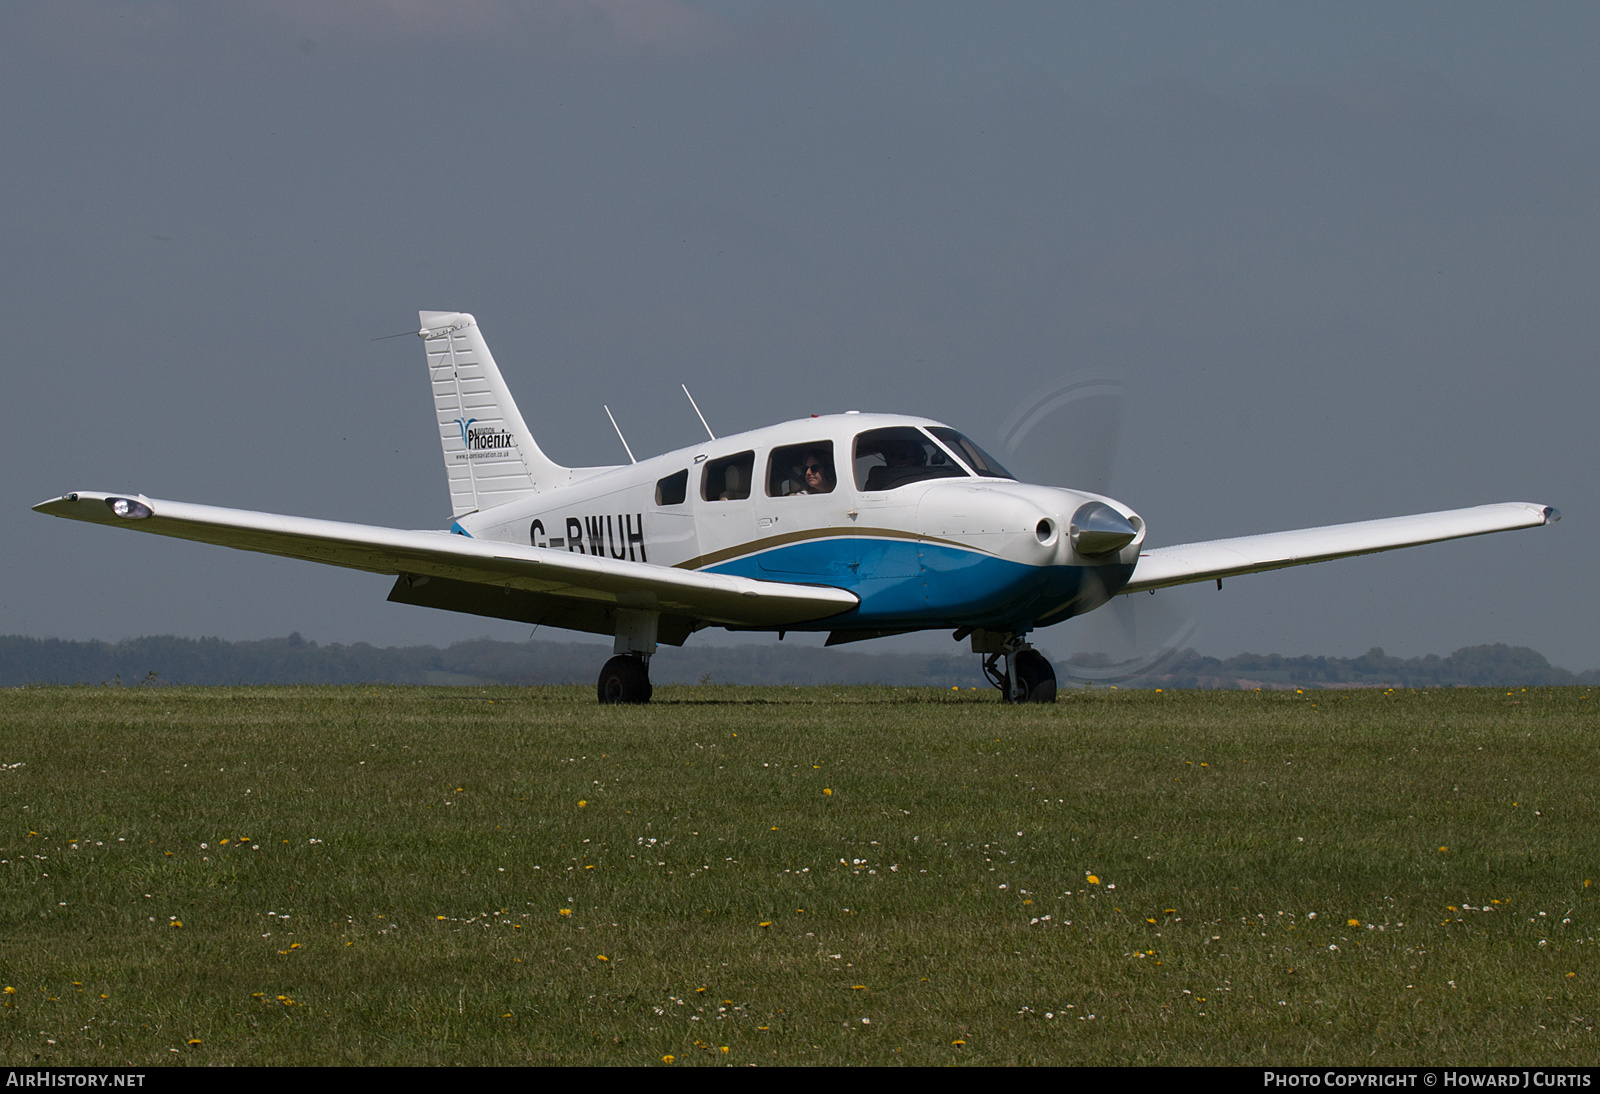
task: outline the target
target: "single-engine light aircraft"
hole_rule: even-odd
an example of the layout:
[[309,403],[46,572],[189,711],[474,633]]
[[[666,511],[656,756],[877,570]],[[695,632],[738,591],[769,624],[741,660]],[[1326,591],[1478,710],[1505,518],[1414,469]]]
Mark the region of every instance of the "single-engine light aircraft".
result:
[[473,315],[423,311],[419,315],[454,517],[448,531],[400,530],[92,491],[72,492],[34,506],[41,513],[396,576],[391,601],[614,636],[614,654],[600,672],[597,691],[602,703],[646,703],[653,694],[647,667],[660,642],[679,646],[698,629],[828,632],[828,645],[927,629],[949,629],[984,659],[984,670],[1008,702],[1053,702],[1057,691],[1053,667],[1029,642],[1029,633],[1101,607],[1114,596],[1554,522],[1560,513],[1542,504],[1509,503],[1174,546],[1148,547],[1146,521],[1119,500],[1071,489],[1024,484],[962,432],[929,419],[852,411],[782,423],[615,467],[562,467],[541,451],[508,390]]

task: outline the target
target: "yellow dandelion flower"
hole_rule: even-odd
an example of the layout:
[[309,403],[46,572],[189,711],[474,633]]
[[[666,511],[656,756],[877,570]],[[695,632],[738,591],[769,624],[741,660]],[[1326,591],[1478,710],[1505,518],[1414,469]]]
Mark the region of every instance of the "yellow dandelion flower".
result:
[[1447,846],[1439,846],[1438,851],[1442,853],[1447,852]]
[[832,796],[833,792],[830,788],[824,788],[822,793],[826,796]]
[[959,1039],[952,1041],[952,1046],[964,1046],[967,1042],[961,1039]]
[[17,993],[15,988],[11,986],[6,986],[4,989],[4,994],[9,995],[14,995]]
[[558,911],[561,916],[569,916],[572,914],[572,910],[569,908],[563,908]]
[[579,808],[584,808],[588,804],[586,800],[579,800],[577,804]]
[[1567,978],[1574,978],[1576,974],[1569,971],[1566,975]]
[[170,926],[174,928],[181,928],[184,924],[180,921],[175,919],[170,922]]
[[675,1061],[675,1057],[670,1054],[662,1056],[662,1061],[667,1064],[671,1064]]
[[610,961],[606,955],[601,954],[597,956],[597,960],[604,962]]
[[767,928],[771,926],[771,921],[764,921],[759,923],[760,928]]
[[1358,927],[1361,925],[1360,920],[1353,918],[1347,920],[1347,926],[1354,927]]
[[858,984],[852,986],[852,990],[866,990],[866,986]]
[[1085,878],[1089,884],[1096,885],[1100,885],[1100,880],[1096,875],[1090,874]]
[[202,1044],[202,1041],[198,1039],[191,1039],[186,1043],[191,1046],[196,1046]]
[[724,1054],[729,1054],[730,1050],[729,1046],[723,1045],[725,1046],[720,1046],[720,1051]]

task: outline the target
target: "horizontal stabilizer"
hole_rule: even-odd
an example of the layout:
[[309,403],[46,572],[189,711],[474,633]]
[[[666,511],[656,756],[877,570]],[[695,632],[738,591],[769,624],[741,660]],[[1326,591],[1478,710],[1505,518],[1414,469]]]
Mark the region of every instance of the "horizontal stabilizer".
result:
[[1121,590],[1128,593],[1271,570],[1497,532],[1539,526],[1559,520],[1559,512],[1550,507],[1532,503],[1500,503],[1462,509],[1156,548],[1141,553],[1132,579]]

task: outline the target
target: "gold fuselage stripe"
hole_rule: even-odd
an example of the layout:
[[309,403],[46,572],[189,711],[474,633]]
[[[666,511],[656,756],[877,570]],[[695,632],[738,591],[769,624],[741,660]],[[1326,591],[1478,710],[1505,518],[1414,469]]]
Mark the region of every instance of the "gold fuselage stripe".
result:
[[756,554],[784,545],[807,540],[831,538],[882,538],[901,539],[942,545],[983,554],[994,554],[974,545],[897,529],[864,527],[851,529],[821,528],[790,532],[749,542],[693,558],[676,564],[676,568],[697,570],[732,559]]

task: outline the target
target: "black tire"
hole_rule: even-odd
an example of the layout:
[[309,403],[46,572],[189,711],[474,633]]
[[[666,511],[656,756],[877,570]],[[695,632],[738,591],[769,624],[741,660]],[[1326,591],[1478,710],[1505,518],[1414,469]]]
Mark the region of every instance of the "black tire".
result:
[[1031,703],[1055,703],[1057,696],[1057,683],[1053,667],[1045,657],[1035,650],[1027,649],[1016,653],[1014,663],[1015,673],[1021,694],[1016,701]]
[[602,669],[597,683],[597,694],[600,704],[641,704],[650,702],[653,692],[653,686],[649,680],[647,667],[641,659],[630,655],[618,655],[608,660]]

